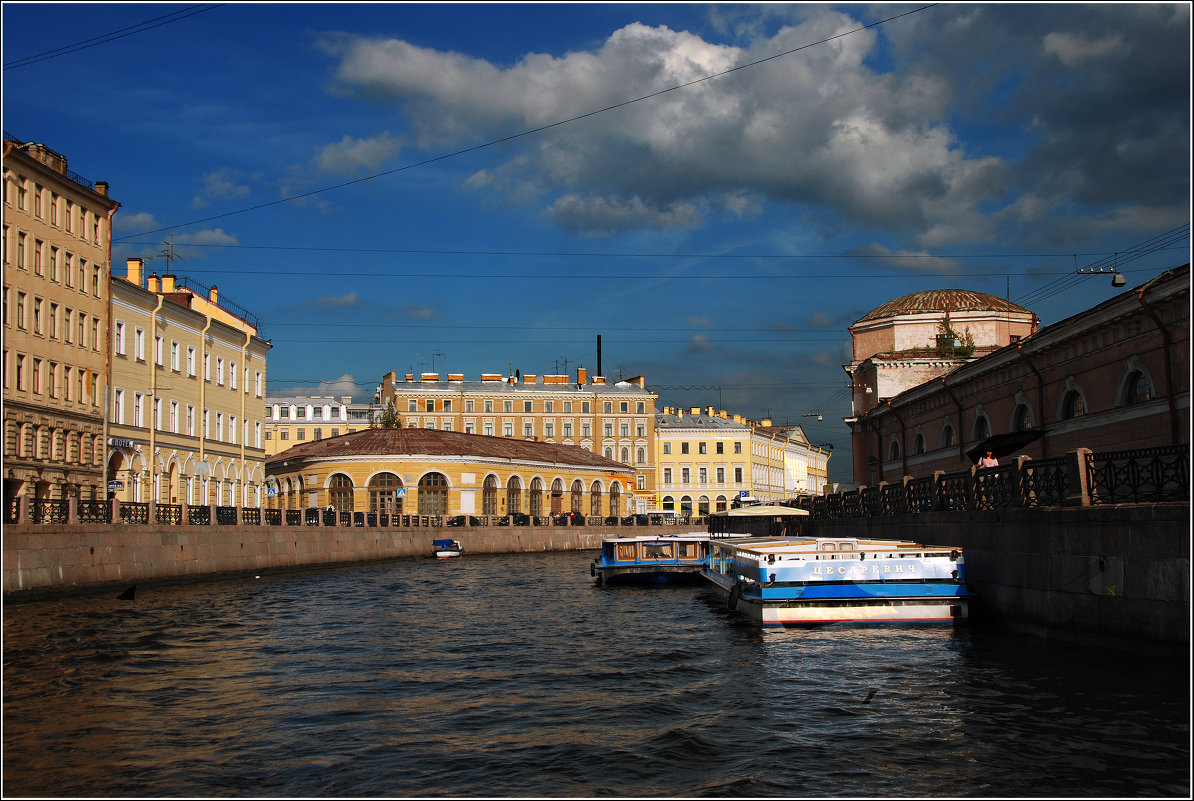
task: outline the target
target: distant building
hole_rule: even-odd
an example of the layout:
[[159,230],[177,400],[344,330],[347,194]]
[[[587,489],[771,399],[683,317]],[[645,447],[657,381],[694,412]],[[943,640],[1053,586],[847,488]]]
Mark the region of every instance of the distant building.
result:
[[4,188],[4,342],[3,346],[4,494],[6,508],[22,495],[47,501],[73,497],[87,501],[104,498],[104,397],[107,387],[107,336],[109,261],[112,220],[119,204],[108,197],[107,183],[93,183],[68,170],[66,158],[41,144],[14,140],[5,133],[3,160]]
[[[988,294],[964,290],[923,290],[902,296],[877,307],[850,326],[853,353],[851,363],[843,367],[849,376],[852,404],[851,417],[846,420],[859,436],[855,421],[902,392],[950,373],[961,365],[1028,337],[1036,331],[1039,321],[1034,313],[1009,301]],[[855,481],[864,471],[857,460],[865,449],[857,442],[853,444]]]
[[820,494],[826,483],[829,451],[811,445],[799,425],[772,426],[770,419],[758,423],[708,407],[693,407],[687,411],[666,407],[656,418],[656,447],[658,467],[658,508],[685,516],[702,515],[727,509],[736,498],[747,497],[764,502],[786,501],[800,494]]
[[574,511],[586,516],[625,516],[631,512],[629,487],[635,476],[634,468],[602,457],[580,447],[432,429],[410,427],[402,428],[374,428],[296,445],[268,460],[269,508],[295,509],[334,506],[336,510],[398,514],[507,516],[516,512],[538,517],[558,512]]
[[1022,454],[1037,459],[1061,456],[1071,450],[1115,451],[1190,442],[1189,264],[1166,271],[1152,280],[1081,313],[1045,327],[978,358],[954,363],[939,376],[887,396],[882,390],[873,402],[856,405],[851,424],[855,481],[866,485],[970,467],[974,463],[967,452],[992,435],[1029,432],[1011,456]]
[[298,444],[356,432],[369,427],[377,412],[375,405],[354,402],[351,396],[279,395],[266,397],[264,440],[265,453],[267,458]]
[[574,382],[565,375],[482,374],[480,381],[464,379],[463,374],[421,373],[418,378],[408,373],[401,382],[396,371],[385,376],[374,397],[374,405],[380,413],[392,400],[403,426],[478,434],[582,447],[613,462],[631,465],[636,472],[629,493],[635,497],[635,508],[642,511],[655,502],[656,471],[652,457],[656,395],[645,388],[645,378],[637,377],[609,384],[603,376],[589,376],[584,368],[579,368]]
[[107,478],[116,498],[130,502],[261,507],[264,477],[263,412],[267,353],[271,346],[259,336],[255,318],[219,297],[217,287],[202,287],[173,275],[143,277],[142,259],[128,259],[126,277],[111,282],[112,367]]

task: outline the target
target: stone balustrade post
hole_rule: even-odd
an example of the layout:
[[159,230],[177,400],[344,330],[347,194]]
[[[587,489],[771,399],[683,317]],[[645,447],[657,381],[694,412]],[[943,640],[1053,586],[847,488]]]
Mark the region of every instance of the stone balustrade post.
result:
[[1091,506],[1090,490],[1087,471],[1087,463],[1092,451],[1086,448],[1080,448],[1065,454],[1065,469],[1068,481],[1068,488],[1065,496],[1062,501],[1062,506]]
[[945,471],[941,470],[937,470],[932,472],[932,485],[933,511],[942,511],[946,508],[941,487],[942,481]]
[[218,503],[208,503],[209,513],[209,526],[217,526],[217,513]]
[[1015,457],[1010,466],[1012,470],[1010,479],[1012,483],[1012,501],[1011,506],[1020,508],[1028,506],[1024,488],[1024,466],[1026,462],[1031,461],[1031,457],[1020,455]]
[[78,509],[79,505],[79,499],[77,494],[72,494],[67,496],[67,515],[66,520],[67,524],[80,522]]

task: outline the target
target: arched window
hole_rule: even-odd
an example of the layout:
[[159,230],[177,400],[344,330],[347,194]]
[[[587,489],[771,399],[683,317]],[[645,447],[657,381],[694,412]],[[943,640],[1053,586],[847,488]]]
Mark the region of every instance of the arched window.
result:
[[645,454],[645,448],[639,447],[636,453],[636,463],[641,464],[646,463]]
[[681,497],[680,506],[680,512],[681,516],[688,517],[692,515],[692,498],[686,495]]
[[610,515],[615,516],[621,516],[621,505],[620,501],[621,495],[621,488],[619,482],[615,482],[611,485],[610,492]]
[[507,484],[507,514],[512,514],[521,513],[521,503],[522,487],[521,480],[516,476],[511,476]]
[[571,490],[571,497],[570,510],[577,514],[583,514],[582,509],[582,501],[584,490],[583,484],[578,478],[572,483]]
[[531,480],[530,489],[530,504],[529,515],[538,517],[543,515],[542,497],[544,488],[542,480],[537,477]]
[[[337,511],[354,511],[354,500],[353,485],[351,479],[343,474],[337,473],[332,476],[329,486],[330,503],[334,506]],[[294,496],[297,492],[292,486],[288,486],[287,495],[287,509],[297,508],[294,504]]]
[[698,497],[698,514],[704,516],[709,514],[709,498],[705,494]]
[[418,483],[418,513],[428,515],[443,515],[448,513],[448,483],[446,478],[443,474],[433,472],[423,476]]
[[1125,405],[1131,405],[1141,403],[1152,399],[1152,388],[1148,376],[1140,370],[1136,370],[1129,375],[1125,383],[1123,399]]
[[497,509],[497,497],[499,486],[498,478],[495,475],[491,474],[485,477],[483,485],[482,510],[482,514],[488,516],[494,516],[498,514]]
[[557,478],[552,482],[551,491],[551,500],[550,513],[557,514],[563,511],[563,507],[564,484],[561,478]]
[[955,443],[955,437],[952,425],[948,422],[946,422],[943,427],[941,437],[941,447],[944,448],[952,447]]
[[1026,404],[1019,404],[1014,410],[1012,424],[1012,430],[1017,432],[1029,430],[1033,427],[1033,420],[1031,410]]
[[1060,415],[1063,420],[1076,418],[1085,414],[1085,403],[1082,395],[1077,389],[1071,389],[1064,396],[1062,402]]
[[926,449],[925,438],[922,432],[917,432],[914,442],[914,454],[924,454]]
[[898,440],[893,439],[890,443],[889,454],[889,460],[896,460],[900,459],[900,446]]
[[985,416],[980,415],[975,420],[973,430],[973,440],[978,441],[988,438],[991,434],[989,422]]
[[591,502],[590,507],[590,515],[600,517],[602,514],[602,489],[599,482],[595,481],[591,484],[590,495]]
[[368,487],[369,497],[369,511],[386,514],[401,514],[403,505],[403,499],[398,497],[397,491],[401,486],[401,482],[397,475],[389,472],[384,472],[378,474],[371,479]]
[[613,449],[610,447],[606,447],[604,452],[605,458],[610,459],[608,460],[613,460]]
[[715,507],[717,512],[725,511],[728,507],[728,501],[724,495],[718,495],[715,502]]
[[666,512],[670,511],[674,511],[675,505],[674,499],[669,495],[663,497],[662,502],[662,509]]
[[625,464],[629,464],[629,449],[624,446],[621,450],[621,457],[620,461]]

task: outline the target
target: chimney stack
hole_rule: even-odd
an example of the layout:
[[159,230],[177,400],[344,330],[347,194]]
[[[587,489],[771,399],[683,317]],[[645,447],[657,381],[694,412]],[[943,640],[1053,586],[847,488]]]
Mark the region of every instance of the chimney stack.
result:
[[143,262],[142,258],[132,257],[126,259],[127,276],[127,280],[140,288],[142,282],[142,274]]

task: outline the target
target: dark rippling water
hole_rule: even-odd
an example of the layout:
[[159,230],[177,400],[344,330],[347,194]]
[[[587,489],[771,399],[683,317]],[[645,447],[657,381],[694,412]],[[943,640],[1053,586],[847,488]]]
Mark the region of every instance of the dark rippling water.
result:
[[1189,796],[1189,663],[1163,663],[1098,651],[1060,649],[1009,635],[978,630],[908,629],[756,631],[697,588],[635,590],[594,587],[587,571],[592,552],[430,559],[187,585],[140,588],[133,603],[106,594],[4,605],[3,657],[3,795],[17,796]]

